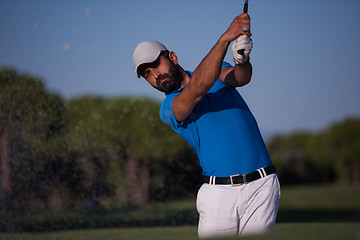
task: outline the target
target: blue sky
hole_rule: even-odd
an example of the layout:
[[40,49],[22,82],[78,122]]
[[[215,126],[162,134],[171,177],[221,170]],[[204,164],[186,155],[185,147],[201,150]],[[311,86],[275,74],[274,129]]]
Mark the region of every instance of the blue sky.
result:
[[[105,0],[74,1],[66,0],[0,0],[0,66],[10,66],[21,72],[29,73],[43,79],[48,89],[57,92],[67,99],[89,94],[107,97],[122,97],[126,96],[147,97],[160,102],[164,96],[135,75],[132,60],[132,53],[137,44],[145,40],[157,40],[162,42],[171,50],[177,53],[180,65],[187,70],[193,70],[225,31],[235,16],[241,13],[244,1],[184,0],[180,1],[166,0],[153,1],[139,0],[125,1]],[[360,116],[360,0],[280,0],[276,1],[262,0],[249,0],[249,12],[251,19],[254,47],[250,57],[254,70],[252,81],[249,85],[238,89],[248,104],[256,118],[263,133],[268,134],[276,132],[285,133],[291,131],[305,130],[318,131],[349,116]],[[224,59],[232,64],[231,52]]]

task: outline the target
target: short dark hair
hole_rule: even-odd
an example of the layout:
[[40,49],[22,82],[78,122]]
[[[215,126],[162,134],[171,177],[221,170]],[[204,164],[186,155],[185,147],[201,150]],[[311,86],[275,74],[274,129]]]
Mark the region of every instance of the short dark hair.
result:
[[167,50],[163,50],[162,52],[161,50],[159,57],[162,56],[166,57],[166,58],[170,59],[169,54],[170,52]]

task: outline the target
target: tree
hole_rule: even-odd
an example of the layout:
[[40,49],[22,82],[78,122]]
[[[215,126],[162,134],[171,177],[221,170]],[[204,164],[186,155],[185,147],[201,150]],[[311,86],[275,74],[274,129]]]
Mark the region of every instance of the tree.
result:
[[[100,194],[99,189],[94,191],[94,186],[102,186],[102,188],[113,189],[119,198],[132,205],[140,206],[148,202],[151,170],[157,164],[164,162],[169,162],[182,152],[186,147],[185,143],[160,120],[158,112],[159,104],[150,100],[142,99],[108,99],[89,97],[85,97],[67,102],[66,110],[66,121],[68,128],[68,141],[75,150],[79,152],[84,160],[85,184],[89,197],[94,200]],[[107,187],[105,175],[118,176],[117,180],[112,178],[112,187]],[[125,173],[125,177],[119,177],[121,173]],[[115,171],[114,166],[118,167]]]
[[275,137],[268,142],[268,146],[269,152],[273,161],[277,168],[277,172],[280,180],[282,183],[289,184],[307,183],[313,181],[315,175],[314,170],[311,159],[309,157],[307,151],[308,144],[313,135],[307,132],[295,132],[288,135],[284,136],[279,135]]
[[353,182],[360,183],[360,161],[359,163],[360,155],[360,118],[348,118],[341,122],[334,124],[314,138],[311,144],[311,153],[318,165],[322,167],[325,165],[331,165],[333,170],[336,175],[336,180],[340,182]]
[[38,177],[37,173],[42,170],[46,163],[46,158],[37,158],[51,148],[49,144],[60,131],[62,127],[62,123],[63,101],[57,94],[48,94],[41,79],[24,74],[19,74],[14,70],[5,68],[0,70],[0,122],[1,156],[1,188],[2,192],[1,199],[5,208],[10,208],[24,200],[25,194],[28,194],[29,190],[24,188],[31,188],[32,192],[38,192],[42,185],[38,181]]

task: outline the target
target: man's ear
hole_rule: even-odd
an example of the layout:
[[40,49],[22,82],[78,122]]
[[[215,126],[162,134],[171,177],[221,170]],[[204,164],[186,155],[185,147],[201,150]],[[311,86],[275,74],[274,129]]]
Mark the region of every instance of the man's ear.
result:
[[170,51],[169,53],[169,57],[173,62],[176,66],[178,64],[178,60],[177,56],[175,52]]

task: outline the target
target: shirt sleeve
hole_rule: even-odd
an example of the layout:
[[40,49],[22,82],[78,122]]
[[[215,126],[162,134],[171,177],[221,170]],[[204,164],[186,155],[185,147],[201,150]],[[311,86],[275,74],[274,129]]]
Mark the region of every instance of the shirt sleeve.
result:
[[227,67],[227,66],[234,67],[232,65],[227,62],[224,61],[222,64],[222,68]]
[[179,133],[181,132],[181,124],[183,123],[178,123],[174,115],[172,107],[173,100],[174,98],[179,92],[175,93],[173,93],[169,95],[165,98],[161,104],[159,114],[160,112],[160,117],[163,122],[167,124],[174,130]]

